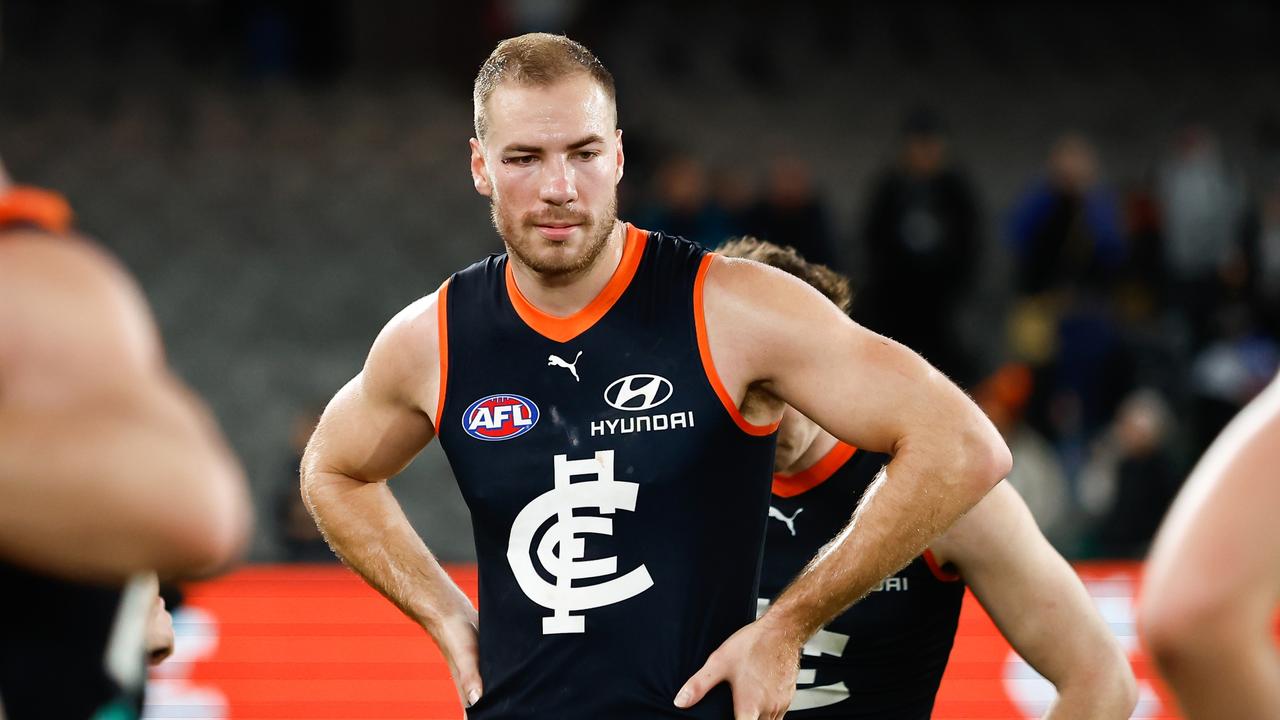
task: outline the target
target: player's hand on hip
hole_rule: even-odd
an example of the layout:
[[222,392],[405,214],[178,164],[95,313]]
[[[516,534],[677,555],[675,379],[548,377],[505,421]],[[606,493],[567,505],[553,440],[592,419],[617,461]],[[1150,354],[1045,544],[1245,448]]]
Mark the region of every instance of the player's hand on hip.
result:
[[444,655],[461,702],[464,708],[469,708],[479,700],[483,692],[482,682],[479,668],[478,617],[472,608],[471,612],[457,615],[441,624],[436,639],[442,653]]
[[714,687],[723,681],[731,685],[735,720],[780,720],[788,709],[795,691],[799,659],[800,645],[784,631],[764,621],[756,621],[738,631],[723,643],[708,659],[701,669],[688,680],[675,697],[676,707],[688,708],[700,701]]

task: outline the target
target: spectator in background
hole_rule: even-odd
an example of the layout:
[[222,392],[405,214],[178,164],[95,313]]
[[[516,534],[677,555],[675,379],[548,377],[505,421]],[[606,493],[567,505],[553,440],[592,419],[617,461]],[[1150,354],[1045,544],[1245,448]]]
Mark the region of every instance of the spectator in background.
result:
[[1164,237],[1164,262],[1172,285],[1170,297],[1189,323],[1194,343],[1199,347],[1207,340],[1214,315],[1245,282],[1241,236],[1243,224],[1244,198],[1243,184],[1236,173],[1229,169],[1216,138],[1207,128],[1193,123],[1182,130],[1171,152],[1159,169],[1156,186],[1161,212]]
[[786,155],[776,158],[769,171],[764,196],[750,214],[748,232],[775,244],[794,248],[809,261],[843,272],[842,265],[837,261],[828,212],[816,191],[810,166],[798,157]]
[[659,167],[655,177],[654,193],[655,201],[639,222],[642,227],[661,227],[666,232],[698,243],[706,247],[712,247],[735,233],[726,213],[718,207],[711,196],[710,183],[706,167],[696,158],[686,155],[675,155],[666,159]]
[[866,311],[865,324],[913,348],[964,387],[972,381],[972,365],[955,330],[958,311],[972,285],[980,252],[979,211],[970,181],[951,164],[949,143],[941,119],[928,109],[916,109],[904,119],[898,162],[883,171],[869,198],[862,238],[867,250],[867,291],[862,304]]
[[1213,338],[1193,359],[1189,383],[1193,397],[1192,428],[1194,448],[1206,448],[1232,418],[1260,392],[1280,366],[1280,347],[1275,339],[1259,331],[1246,307],[1242,304],[1235,304],[1217,313],[1211,333]]
[[720,166],[714,171],[712,177],[712,191],[714,203],[722,214],[726,230],[719,240],[747,235],[752,213],[757,201],[757,188],[755,175],[747,168]]
[[1055,142],[1050,155],[1046,175],[1032,186],[1016,204],[1010,219],[1008,241],[1016,262],[1020,295],[1034,295],[1065,288],[1099,289],[1105,285],[1125,256],[1116,197],[1098,181],[1098,159],[1093,147],[1081,134],[1067,133]]
[[310,409],[299,413],[294,419],[290,441],[292,454],[276,499],[278,541],[282,549],[282,559],[287,562],[337,562],[337,558],[329,547],[305,506],[299,490],[299,469],[306,444],[315,428],[320,414],[320,410]]
[[1252,215],[1245,241],[1247,265],[1249,272],[1250,299],[1254,314],[1264,332],[1274,339],[1280,338],[1280,174],[1267,182],[1259,200],[1257,210]]
[[1002,366],[974,388],[974,399],[1001,433],[1017,460],[1007,479],[1023,498],[1041,530],[1059,551],[1073,550],[1076,544],[1077,527],[1075,507],[1063,468],[1053,448],[1040,433],[1025,422],[1024,413],[1033,389],[1034,379],[1026,364],[1011,362]]
[[1096,521],[1085,553],[1106,558],[1140,558],[1144,555],[1181,483],[1182,474],[1171,451],[1172,415],[1167,402],[1157,391],[1140,388],[1124,400],[1107,432],[1094,444],[1089,462],[1082,473],[1080,492],[1082,506]]
[[1132,362],[1105,296],[1125,257],[1117,198],[1098,181],[1098,164],[1094,148],[1079,134],[1066,134],[1057,140],[1052,149],[1045,178],[1037,182],[1019,201],[1011,215],[1008,240],[1015,257],[1020,298],[1012,318],[1014,332],[1028,338],[1026,327],[1038,327],[1039,348],[1024,347],[1018,358],[1029,361],[1036,378],[1027,418],[1057,449],[1073,489],[1093,438],[1109,423],[1116,405],[1131,387]]

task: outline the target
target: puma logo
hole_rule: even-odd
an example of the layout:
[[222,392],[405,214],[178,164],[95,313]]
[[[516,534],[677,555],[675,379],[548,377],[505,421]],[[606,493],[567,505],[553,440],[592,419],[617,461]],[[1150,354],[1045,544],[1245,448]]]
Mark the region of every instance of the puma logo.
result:
[[789,530],[792,536],[796,535],[794,524],[795,519],[804,509],[799,507],[792,516],[788,517],[775,507],[770,506],[769,511],[769,517],[783,522]]
[[576,381],[581,382],[576,369],[576,363],[581,356],[583,351],[578,351],[573,363],[568,363],[557,355],[553,354],[549,355],[548,360],[548,366],[552,366],[561,367],[569,370]]

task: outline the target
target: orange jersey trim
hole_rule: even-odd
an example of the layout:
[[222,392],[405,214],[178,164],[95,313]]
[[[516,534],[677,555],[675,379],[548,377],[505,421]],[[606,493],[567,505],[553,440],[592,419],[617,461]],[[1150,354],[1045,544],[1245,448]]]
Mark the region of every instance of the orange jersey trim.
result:
[[437,292],[438,345],[439,365],[438,398],[436,411],[433,419],[436,435],[440,433],[440,424],[442,417],[446,398],[448,367],[448,346],[447,293],[450,279],[446,279]]
[[927,549],[921,554],[934,577],[940,581],[945,582],[956,582],[961,580],[961,576],[955,572],[944,570],[930,549]]
[[838,440],[836,445],[813,465],[805,470],[794,474],[775,473],[773,476],[772,493],[778,497],[789,498],[803,493],[819,485],[827,480],[841,467],[851,459],[858,449]]
[[619,265],[606,285],[589,304],[574,314],[564,317],[553,316],[538,309],[524,297],[516,284],[510,258],[506,264],[505,277],[508,295],[516,312],[530,328],[547,338],[560,343],[568,342],[588,330],[610,310],[628,287],[638,268],[649,233],[628,223],[625,226],[625,237],[623,254]]
[[0,227],[20,223],[30,223],[48,232],[60,234],[66,232],[71,228],[72,212],[67,201],[60,194],[29,186],[16,186],[0,196]]
[[705,373],[709,382],[728,413],[742,431],[752,436],[766,436],[775,433],[782,419],[767,425],[756,425],[749,422],[741,413],[736,403],[725,388],[715,367],[708,341],[703,300],[705,280],[709,268],[716,255],[708,252],[701,260],[695,280],[693,296],[695,327],[699,351]]

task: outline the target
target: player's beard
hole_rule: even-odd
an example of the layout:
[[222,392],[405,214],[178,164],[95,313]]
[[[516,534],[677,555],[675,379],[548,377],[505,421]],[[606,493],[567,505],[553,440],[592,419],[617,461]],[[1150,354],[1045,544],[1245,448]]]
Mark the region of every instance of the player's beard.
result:
[[[519,218],[504,213],[499,199],[494,196],[491,200],[491,219],[510,252],[526,267],[544,277],[574,277],[591,267],[603,251],[616,223],[617,217],[616,197],[611,198],[604,211],[594,216],[572,210],[553,208]],[[577,253],[557,252],[539,252],[539,246],[546,246],[549,242],[537,230],[537,225],[557,222],[577,223],[584,237],[583,243]]]

